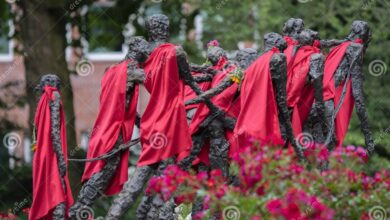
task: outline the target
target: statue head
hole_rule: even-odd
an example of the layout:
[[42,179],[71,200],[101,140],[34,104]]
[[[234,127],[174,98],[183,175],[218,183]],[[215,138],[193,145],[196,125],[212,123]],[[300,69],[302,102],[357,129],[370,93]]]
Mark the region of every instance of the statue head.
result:
[[207,50],[207,59],[213,64],[211,65],[216,65],[221,58],[227,56],[225,51],[220,47],[218,46],[210,46]]
[[319,36],[318,32],[314,31],[310,29],[304,29],[298,36],[298,40],[301,46],[302,45],[313,45],[313,44],[315,40],[319,40]]
[[43,93],[44,91],[44,87],[47,86],[51,86],[57,88],[59,91],[60,89],[61,81],[59,77],[57,75],[51,74],[46,74],[42,76],[40,81],[38,85],[35,88],[37,91]]
[[149,41],[158,41],[167,42],[169,38],[169,20],[167,16],[162,14],[154,14],[156,15],[149,16],[146,20],[145,26],[148,33],[149,39]]
[[239,50],[236,55],[235,60],[239,65],[242,69],[246,69],[258,56],[258,54],[256,50],[251,48],[245,48],[240,50]]
[[298,34],[302,31],[303,31],[304,27],[304,21],[300,18],[289,18],[285,23],[283,29],[283,34],[291,37],[296,38]]
[[150,50],[149,43],[142,37],[131,37],[129,40],[128,44],[129,48],[128,52],[126,56],[127,59],[131,58],[141,63],[145,61],[147,58],[150,52]]
[[287,47],[287,43],[286,42],[280,34],[273,32],[269,33],[267,33],[264,37],[264,51],[268,51],[274,47],[278,48],[280,51],[284,51]]
[[352,24],[350,33],[347,38],[350,40],[355,40],[359,38],[362,39],[364,44],[367,45],[371,40],[372,34],[369,26],[367,22],[358,20],[354,20]]

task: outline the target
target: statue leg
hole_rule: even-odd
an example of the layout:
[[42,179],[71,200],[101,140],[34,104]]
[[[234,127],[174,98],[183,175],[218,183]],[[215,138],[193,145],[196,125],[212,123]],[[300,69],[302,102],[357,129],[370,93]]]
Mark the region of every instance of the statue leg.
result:
[[187,170],[192,166],[192,162],[193,162],[201,151],[203,147],[205,138],[205,130],[201,130],[201,131],[192,136],[192,141],[193,145],[191,149],[190,155],[185,158],[181,161],[178,163],[179,167],[183,170]]
[[93,175],[88,181],[84,183],[80,192],[77,200],[75,204],[70,208],[69,213],[70,219],[75,219],[78,213],[83,207],[88,206],[92,206],[95,200],[99,198],[104,192],[111,179],[114,175],[119,163],[121,158],[119,153],[118,153],[107,159],[107,163],[101,171]]
[[147,216],[148,212],[149,211],[151,207],[151,203],[153,199],[153,196],[150,196],[144,195],[142,198],[140,203],[138,207],[137,206],[136,215],[136,220],[147,220]]
[[[335,127],[334,123],[336,123],[332,120],[332,116],[334,112],[334,102],[333,100],[329,100],[324,103],[325,111],[326,123],[326,127],[329,129],[325,132],[328,137],[328,133],[331,132],[331,139],[328,145],[328,150],[333,150],[336,144]],[[333,127],[332,125],[333,123]]]
[[142,191],[150,176],[153,170],[154,170],[152,166],[143,166],[141,167],[137,167],[134,174],[131,179],[127,182],[117,198],[115,198],[110,208],[106,217],[107,220],[112,219],[118,219],[125,214],[128,209],[136,202],[137,198]]
[[[147,219],[159,219],[160,211],[160,209],[164,206],[166,202],[164,201],[163,200],[160,195],[157,194],[151,199],[150,208],[147,214]],[[175,158],[169,158],[159,163],[156,172],[156,176],[161,176],[166,168],[166,167],[175,163]],[[167,219],[170,219],[170,217],[171,216],[167,215]],[[173,213],[173,208],[172,210],[172,215]]]
[[228,177],[229,176],[229,172],[228,155],[230,145],[228,141],[226,140],[225,135],[225,131],[223,127],[223,125],[219,120],[215,120],[210,124],[209,128],[210,132],[210,149],[209,156],[211,169],[219,169],[221,170],[224,177]]
[[54,210],[53,213],[53,220],[64,220],[66,216],[66,205],[63,201],[63,203],[58,204]]

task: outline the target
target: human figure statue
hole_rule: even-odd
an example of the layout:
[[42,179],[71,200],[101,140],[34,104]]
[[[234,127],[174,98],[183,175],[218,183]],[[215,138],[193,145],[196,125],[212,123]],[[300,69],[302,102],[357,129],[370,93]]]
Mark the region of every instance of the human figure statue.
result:
[[308,117],[315,99],[316,102],[316,111],[319,115],[317,124],[321,125],[322,133],[326,135],[327,126],[326,122],[323,98],[323,88],[322,84],[323,78],[324,61],[325,59],[318,47],[319,43],[319,39],[318,32],[307,29],[301,32],[298,36],[299,44],[295,46],[294,53],[292,60],[288,65],[287,80],[286,90],[287,88],[287,102],[288,106],[291,110],[292,125],[298,146],[303,147],[305,140],[313,137],[304,137],[302,133],[304,125]]
[[234,130],[235,136],[239,146],[247,146],[248,140],[253,139],[260,141],[263,144],[284,144],[281,132],[281,127],[284,127],[286,131],[286,139],[294,148],[298,157],[302,160],[304,159],[302,150],[296,146],[293,132],[287,106],[286,91],[286,85],[287,69],[286,56],[278,51],[284,51],[287,45],[282,36],[276,33],[267,33],[264,38],[264,53],[258,58],[254,62],[245,72],[245,76],[241,86],[240,98],[241,102],[241,109],[238,117],[236,126]]
[[[331,112],[332,117],[328,118],[331,125],[332,131],[328,133],[326,143],[335,142],[337,146],[342,144],[347,132],[349,123],[351,118],[354,107],[361,124],[361,130],[365,138],[365,143],[368,150],[367,154],[372,154],[374,149],[374,143],[371,132],[369,127],[364,95],[363,90],[363,75],[362,71],[363,61],[363,56],[371,39],[371,32],[368,23],[363,21],[354,21],[351,26],[351,30],[345,42],[333,48],[329,53],[325,61],[323,84],[325,107],[327,112]],[[330,143],[328,146],[330,151],[334,145]]]
[[[88,148],[87,159],[99,157],[117,151],[121,144],[125,144],[131,140],[133,129],[136,122],[136,111],[138,99],[138,84],[143,82],[145,78],[143,70],[139,67],[147,58],[149,51],[149,45],[147,41],[139,37],[132,37],[129,41],[129,50],[124,60],[119,63],[109,67],[103,76],[101,85],[100,106],[99,112],[93,128]],[[126,148],[104,159],[87,161],[82,179],[83,185],[78,197],[77,201],[70,210],[70,218],[77,218],[78,214],[83,208],[92,206],[95,200],[99,198],[102,194],[113,195],[120,192],[128,178],[128,164],[129,150]]]
[[[58,76],[52,74],[48,74],[42,76],[39,84],[36,89],[41,95],[40,100],[37,106],[34,122],[34,130],[36,141],[34,148],[33,171],[33,199],[31,209],[29,213],[29,219],[49,219],[62,220],[67,218],[67,210],[73,203],[73,199],[68,179],[67,162],[66,122],[60,94],[60,80]],[[50,178],[50,186],[47,181]]]
[[[193,165],[194,160],[198,158],[200,162],[210,165],[211,169],[220,169],[225,177],[228,177],[228,163],[229,149],[230,145],[228,141],[227,131],[223,123],[211,113],[210,109],[203,102],[198,108],[191,122],[190,127],[192,138],[193,146],[184,159],[180,161],[179,165],[182,169],[186,170]],[[238,66],[233,62],[228,60],[226,53],[219,45],[209,45],[207,52],[207,59],[213,64],[211,68],[217,71],[211,82],[211,88],[194,99],[187,102],[186,105],[196,104],[202,102],[207,98],[211,98],[211,102],[231,117],[237,117],[239,109],[233,106],[234,101],[238,94],[238,84],[242,77],[242,72]],[[205,145],[207,140],[209,140],[209,148]]]

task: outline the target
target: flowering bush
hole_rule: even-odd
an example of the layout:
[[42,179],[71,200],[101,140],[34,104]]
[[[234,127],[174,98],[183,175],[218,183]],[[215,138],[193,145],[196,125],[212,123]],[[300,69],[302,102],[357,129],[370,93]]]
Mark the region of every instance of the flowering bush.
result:
[[[282,149],[278,147],[261,146],[257,143],[241,150],[233,159],[230,172],[239,180],[239,184],[228,184],[219,171],[215,169],[209,173],[201,172],[197,174],[180,170],[177,166],[169,166],[162,177],[153,177],[148,188],[148,193],[160,193],[165,200],[174,197],[177,204],[183,203],[188,204],[194,201],[196,197],[203,199],[203,211],[197,214],[197,219],[203,219],[214,213],[219,213],[226,219],[248,219],[252,220],[267,219],[384,219],[389,215],[388,206],[390,202],[390,170],[382,170],[376,173],[368,173],[364,172],[368,160],[364,148],[351,146],[337,148],[330,153],[322,146],[313,144],[308,146],[305,152],[309,164],[300,164],[291,149]],[[330,168],[323,171],[316,167],[323,167],[325,163]]]

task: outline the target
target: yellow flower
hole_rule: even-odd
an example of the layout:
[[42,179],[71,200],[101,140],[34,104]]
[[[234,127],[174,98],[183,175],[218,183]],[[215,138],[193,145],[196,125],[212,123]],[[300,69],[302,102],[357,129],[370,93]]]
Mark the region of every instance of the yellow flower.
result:
[[232,75],[231,78],[232,81],[238,84],[242,81],[241,80],[240,77],[236,75]]
[[31,146],[32,151],[36,151],[37,150],[37,146],[36,143],[33,143]]

